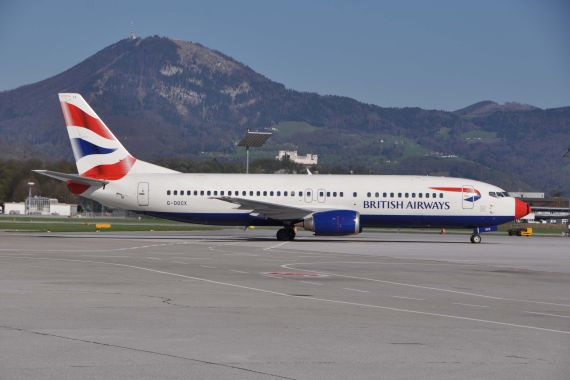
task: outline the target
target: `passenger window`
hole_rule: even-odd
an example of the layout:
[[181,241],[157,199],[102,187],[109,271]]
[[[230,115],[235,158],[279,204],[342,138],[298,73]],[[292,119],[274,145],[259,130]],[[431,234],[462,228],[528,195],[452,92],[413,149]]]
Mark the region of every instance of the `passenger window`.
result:
[[181,196],[185,195],[184,194],[184,190],[181,190],[180,193]]
[[398,193],[398,198],[401,198],[402,197],[402,193]]
[[258,190],[256,193],[257,196],[260,196],[261,194],[260,190],[259,192]]
[[270,196],[273,196],[274,194],[274,192],[272,191],[270,191]]
[[309,191],[307,191],[307,196],[310,197],[312,193]]
[[414,198],[416,197],[416,193],[411,193],[411,197]]
[[378,192],[376,192],[375,195],[376,198],[380,198],[378,197],[380,196]]
[[167,195],[171,195],[171,191],[169,190],[167,190]]
[[432,195],[432,198],[436,198],[437,196],[436,192],[435,194],[434,192]]
[[320,191],[322,192],[319,192],[319,196],[322,197],[324,196],[324,192]]
[[430,196],[429,192],[428,194],[427,192],[425,195],[425,198],[429,198]]
[[418,197],[421,198],[423,197],[423,193],[418,193]]
[[218,195],[218,191],[214,191],[213,193],[215,197],[216,196]]
[[337,197],[337,192],[333,192],[333,197]]
[[353,197],[357,197],[357,192],[353,192]]
[[367,197],[371,198],[369,197],[371,197],[371,193],[369,191],[367,194]]
[[339,196],[342,197],[344,196],[342,191],[341,193],[340,191]]
[[198,195],[198,191],[196,190],[194,190],[194,196],[197,196]]
[[299,193],[299,197],[302,197],[303,196],[303,192],[301,191],[299,191],[298,195]]
[[332,195],[330,194],[332,193],[328,192],[326,193],[327,197],[330,197]]
[[443,196],[443,193],[440,193],[439,196],[439,198],[443,198],[444,194]]
[[[242,191],[242,196],[246,196],[247,194],[247,192],[246,191]],[[236,191],[236,195],[239,195],[239,193],[240,192]]]
[[220,191],[220,195],[223,196],[224,196],[224,191]]
[[394,193],[390,193],[390,198],[393,198],[394,197]]
[[211,195],[211,191],[208,190],[207,193],[208,197],[209,196]]
[[383,194],[384,199],[385,198],[387,197],[387,193],[385,191]]
[[288,196],[288,191],[284,191],[283,194],[285,197]]
[[409,193],[405,193],[405,198],[408,198],[409,197]]
[[201,190],[200,193],[201,196],[203,196],[205,192],[203,191],[205,190]]
[[295,191],[291,191],[291,195],[292,197],[295,196]]
[[177,190],[174,190],[173,193],[173,195],[177,195]]
[[263,191],[263,196],[267,196],[267,191]]

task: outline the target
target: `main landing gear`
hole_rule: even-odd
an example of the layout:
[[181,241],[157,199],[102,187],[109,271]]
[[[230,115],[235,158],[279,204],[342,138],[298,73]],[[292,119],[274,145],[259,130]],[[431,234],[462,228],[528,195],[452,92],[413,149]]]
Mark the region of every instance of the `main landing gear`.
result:
[[471,243],[477,244],[481,243],[482,237],[481,239],[481,235],[475,233],[471,235],[470,239]]
[[278,241],[291,241],[295,239],[296,234],[294,229],[285,227],[278,230],[276,234],[276,237]]

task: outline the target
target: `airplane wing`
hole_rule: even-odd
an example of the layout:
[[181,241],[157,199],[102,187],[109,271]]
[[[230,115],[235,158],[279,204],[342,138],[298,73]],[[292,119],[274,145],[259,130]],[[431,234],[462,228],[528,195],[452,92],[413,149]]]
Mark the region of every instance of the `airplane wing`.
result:
[[300,220],[313,213],[314,211],[306,209],[276,204],[240,198],[224,196],[225,197],[212,197],[215,199],[239,205],[239,209],[248,210],[252,210],[252,212],[271,219],[282,220]]
[[54,178],[65,182],[70,181],[74,183],[86,185],[91,186],[101,186],[103,187],[109,183],[109,181],[91,178],[82,176],[77,174],[73,174],[63,173],[53,171],[45,170],[32,170],[39,174]]

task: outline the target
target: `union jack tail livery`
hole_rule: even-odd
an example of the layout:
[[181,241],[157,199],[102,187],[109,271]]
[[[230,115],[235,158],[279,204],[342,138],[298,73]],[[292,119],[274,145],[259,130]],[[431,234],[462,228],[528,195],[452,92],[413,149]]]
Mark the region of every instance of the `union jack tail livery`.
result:
[[135,158],[128,152],[81,95],[77,94],[64,93],[58,95],[64,116],[78,171],[81,176],[104,180],[118,180],[127,175],[136,162]]
[[60,93],[59,98],[67,128],[73,153],[75,158],[78,174],[61,173],[47,170],[33,170],[36,172],[66,182],[67,186],[74,194],[86,196],[90,192],[103,188],[112,181],[118,181],[134,173],[178,173],[175,171],[136,159],[130,154],[80,94],[72,93]]

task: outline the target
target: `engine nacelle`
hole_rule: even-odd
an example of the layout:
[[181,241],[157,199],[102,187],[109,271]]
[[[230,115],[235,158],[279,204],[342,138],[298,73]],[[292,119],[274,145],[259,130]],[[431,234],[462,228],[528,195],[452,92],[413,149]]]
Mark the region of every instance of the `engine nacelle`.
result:
[[327,211],[317,212],[304,219],[304,221],[297,224],[307,230],[312,231],[317,235],[326,235],[333,236],[357,234],[361,232],[360,220],[360,216],[358,212],[350,210],[333,210]]

